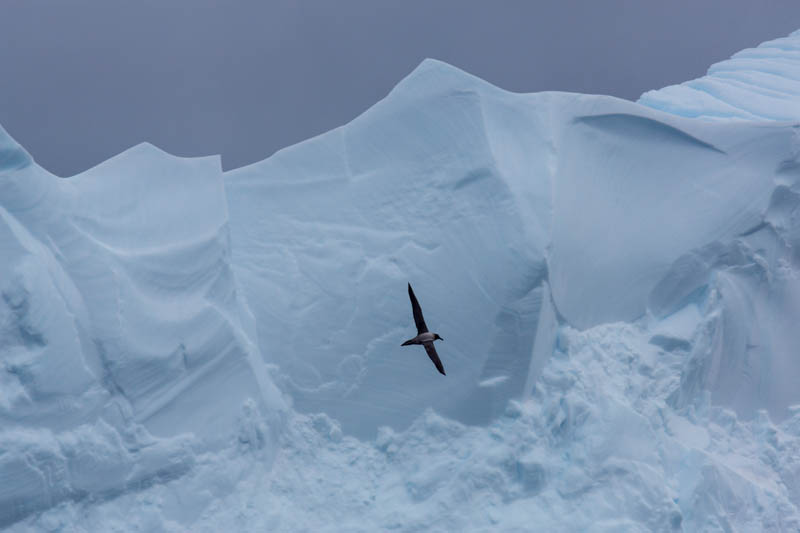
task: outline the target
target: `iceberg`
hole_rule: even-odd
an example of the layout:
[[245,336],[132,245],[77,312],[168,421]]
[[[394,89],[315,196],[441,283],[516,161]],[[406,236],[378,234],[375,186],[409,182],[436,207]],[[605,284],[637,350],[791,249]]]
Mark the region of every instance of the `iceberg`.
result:
[[[258,163],[223,173],[217,157],[182,159],[143,143],[84,173],[63,180],[42,169],[4,130],[0,130],[0,524],[14,531],[69,529],[181,531],[255,530],[288,531],[464,530],[633,531],[794,531],[800,528],[800,360],[796,355],[800,308],[800,132],[793,106],[800,32],[736,55],[694,82],[645,93],[639,101],[564,93],[513,94],[436,60],[426,60],[376,105],[344,126],[284,150]],[[449,375],[436,374],[423,352],[400,349],[414,329],[404,287],[414,285],[429,324],[447,340],[436,346]]]

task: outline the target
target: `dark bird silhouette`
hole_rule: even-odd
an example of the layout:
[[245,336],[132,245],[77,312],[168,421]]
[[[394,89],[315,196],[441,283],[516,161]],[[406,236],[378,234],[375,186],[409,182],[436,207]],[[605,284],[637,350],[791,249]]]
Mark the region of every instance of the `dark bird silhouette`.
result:
[[438,370],[442,375],[446,375],[444,368],[434,346],[434,340],[444,340],[438,334],[429,332],[424,320],[420,306],[409,282],[408,287],[408,291],[411,302],[413,314],[418,333],[417,336],[404,342],[402,346],[417,344],[423,345],[429,357]]

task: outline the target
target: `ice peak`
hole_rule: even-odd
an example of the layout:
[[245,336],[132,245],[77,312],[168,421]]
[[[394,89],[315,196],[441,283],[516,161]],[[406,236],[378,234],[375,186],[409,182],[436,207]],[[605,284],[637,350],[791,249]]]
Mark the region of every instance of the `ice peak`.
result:
[[475,89],[490,90],[499,90],[498,88],[486,81],[459,68],[438,59],[426,58],[413,70],[394,87],[385,100],[392,100],[398,98],[416,98],[455,91]]

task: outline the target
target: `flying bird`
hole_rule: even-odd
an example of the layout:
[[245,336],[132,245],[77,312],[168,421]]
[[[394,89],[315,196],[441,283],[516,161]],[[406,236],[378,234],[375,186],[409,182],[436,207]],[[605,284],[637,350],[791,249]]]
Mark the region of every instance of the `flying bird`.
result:
[[402,346],[417,344],[423,345],[429,357],[438,370],[442,375],[446,375],[444,368],[434,346],[434,340],[444,340],[438,334],[429,332],[424,320],[420,306],[409,282],[408,287],[408,291],[411,302],[413,314],[418,333],[417,336],[404,342]]

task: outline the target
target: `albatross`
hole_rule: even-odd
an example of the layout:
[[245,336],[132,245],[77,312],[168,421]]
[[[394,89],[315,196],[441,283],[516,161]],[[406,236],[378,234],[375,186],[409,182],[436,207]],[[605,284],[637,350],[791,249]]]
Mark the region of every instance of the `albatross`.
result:
[[429,357],[438,370],[442,375],[446,375],[444,368],[434,346],[434,340],[444,340],[438,334],[429,332],[424,320],[421,308],[409,282],[408,287],[408,291],[411,302],[413,314],[418,333],[417,336],[404,342],[401,346],[405,346],[415,344],[419,344],[423,345]]

